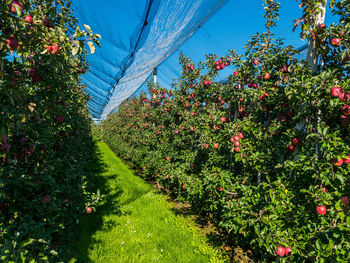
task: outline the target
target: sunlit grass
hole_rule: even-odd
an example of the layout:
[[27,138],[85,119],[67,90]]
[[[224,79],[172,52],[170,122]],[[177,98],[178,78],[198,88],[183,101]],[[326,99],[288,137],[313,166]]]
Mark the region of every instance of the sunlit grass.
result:
[[111,150],[102,142],[97,142],[105,171],[98,174],[97,185],[101,190],[102,194],[106,195],[104,201],[99,204],[94,212],[83,217],[79,225],[79,236],[77,244],[78,262],[153,262],[221,262],[219,253],[204,242],[205,238],[198,234],[198,229],[189,225],[188,219],[174,214],[164,196],[153,190],[152,186],[133,174]]

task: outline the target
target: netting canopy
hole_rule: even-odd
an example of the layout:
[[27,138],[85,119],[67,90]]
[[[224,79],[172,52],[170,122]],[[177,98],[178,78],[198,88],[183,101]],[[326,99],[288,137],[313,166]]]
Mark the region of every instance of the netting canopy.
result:
[[97,120],[103,119],[120,104],[137,90],[146,80],[154,68],[169,56],[205,22],[214,12],[224,4],[225,0],[116,0],[106,0],[102,2],[98,0],[73,0],[73,8],[76,16],[81,23],[90,25],[95,33],[102,35],[101,43],[102,47],[96,49],[96,53],[88,58],[90,66],[90,71],[82,77],[82,81],[87,87],[87,92],[92,98],[89,102],[90,114]]

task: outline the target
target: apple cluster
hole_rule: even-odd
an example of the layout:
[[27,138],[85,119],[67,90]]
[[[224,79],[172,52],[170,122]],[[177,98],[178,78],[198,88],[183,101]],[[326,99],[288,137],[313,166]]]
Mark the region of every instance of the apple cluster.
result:
[[231,62],[231,58],[227,58],[226,61],[221,59],[215,62],[215,69],[218,71],[223,69],[227,66],[229,66]]

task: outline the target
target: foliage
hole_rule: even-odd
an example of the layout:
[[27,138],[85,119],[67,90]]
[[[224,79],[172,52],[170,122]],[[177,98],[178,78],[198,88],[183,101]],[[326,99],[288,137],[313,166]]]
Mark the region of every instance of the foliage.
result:
[[72,237],[72,231],[78,220],[79,216],[94,199],[95,195],[89,192],[89,181],[92,174],[86,169],[94,152],[94,148],[90,132],[90,121],[86,105],[87,97],[82,91],[79,76],[87,70],[85,43],[91,41],[98,43],[98,35],[93,35],[87,25],[87,31],[78,29],[76,20],[72,15],[69,1],[55,0],[0,1],[0,136],[0,261],[5,262],[48,262],[68,261],[70,251],[63,248]]
[[[187,200],[204,216],[212,220],[226,232],[228,242],[249,246],[260,260],[272,261],[276,259],[277,246],[293,249],[286,255],[277,257],[280,261],[303,262],[349,262],[350,253],[349,186],[350,162],[349,93],[350,89],[349,70],[349,60],[344,54],[349,48],[349,10],[347,1],[332,1],[332,11],[340,17],[339,22],[318,30],[314,35],[307,35],[318,39],[318,48],[324,62],[321,70],[313,74],[305,62],[295,59],[296,50],[291,46],[287,46],[271,32],[277,18],[279,5],[276,1],[265,1],[267,32],[255,34],[245,47],[246,51],[243,57],[232,51],[220,58],[212,54],[207,55],[205,62],[194,65],[188,57],[180,56],[182,75],[170,91],[150,84],[150,99],[143,95],[127,102],[100,124],[103,138],[113,150],[144,177],[154,181],[159,189],[166,191],[180,200]],[[231,66],[235,68],[226,83],[214,81],[219,71]],[[339,46],[330,44],[333,38],[342,38]],[[322,215],[317,212],[322,206],[326,206],[326,213]],[[341,91],[335,94],[335,86]]]

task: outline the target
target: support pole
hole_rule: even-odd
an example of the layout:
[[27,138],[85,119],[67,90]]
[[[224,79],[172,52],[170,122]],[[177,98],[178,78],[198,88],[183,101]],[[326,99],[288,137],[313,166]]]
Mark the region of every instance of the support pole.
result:
[[[312,73],[315,73],[317,71],[318,67],[318,55],[319,55],[316,49],[315,48],[315,39],[310,38],[308,44],[307,58],[306,59],[307,63],[310,67],[312,71]],[[314,25],[312,26],[316,27],[321,24],[324,23],[326,10],[327,0],[323,2],[325,3],[321,3],[320,2],[319,7],[322,11],[318,14]]]
[[157,81],[157,68],[156,66],[153,70],[153,81],[155,85]]
[[[316,44],[315,39],[311,38],[310,37],[308,44],[308,49],[306,61],[307,63],[310,67],[312,71],[312,73],[316,73],[318,69],[318,63],[319,55],[317,49],[315,48]],[[316,27],[323,23],[324,23],[326,11],[327,0],[326,0],[322,3],[319,3],[319,7],[322,11],[318,14],[314,25],[312,26]],[[320,109],[317,114],[314,126],[316,128],[318,124],[321,120],[320,119]],[[317,156],[320,157],[320,147],[318,142],[316,142],[316,144],[315,151]]]

